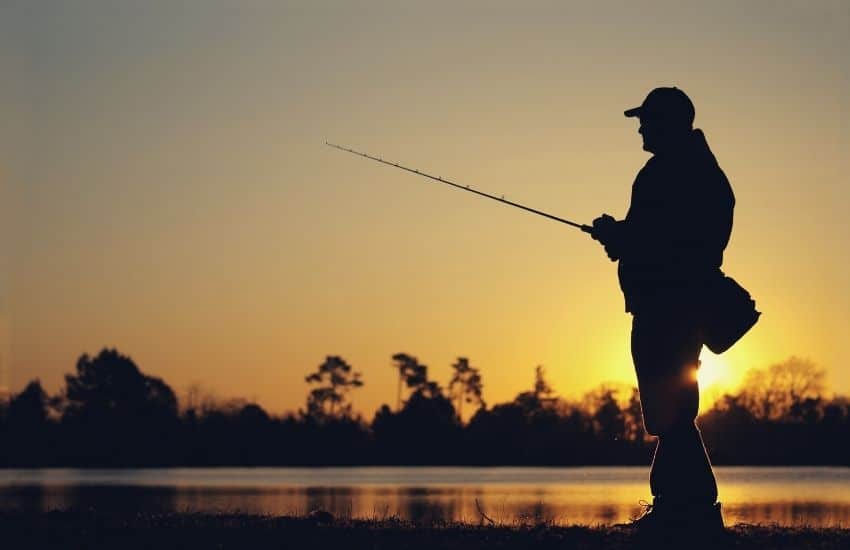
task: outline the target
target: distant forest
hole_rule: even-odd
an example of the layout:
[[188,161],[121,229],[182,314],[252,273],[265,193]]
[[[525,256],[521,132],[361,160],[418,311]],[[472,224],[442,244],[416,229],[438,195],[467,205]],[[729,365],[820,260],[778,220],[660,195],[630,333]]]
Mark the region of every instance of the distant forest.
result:
[[[655,442],[643,430],[637,389],[625,386],[603,385],[576,401],[556,397],[541,366],[535,369],[531,387],[509,402],[490,405],[484,401],[484,384],[480,370],[461,357],[452,366],[452,378],[444,387],[428,377],[428,368],[411,355],[402,352],[391,357],[399,375],[394,406],[382,405],[369,420],[353,413],[350,397],[365,381],[342,357],[330,356],[303,379],[308,391],[303,410],[273,417],[256,404],[238,400],[220,401],[193,388],[180,400],[165,381],[145,375],[130,358],[112,349],[104,349],[96,356],[82,355],[58,395],[48,395],[36,379],[0,404],[0,467],[76,466],[81,467],[204,466],[433,465],[611,465],[648,464]],[[816,465],[850,465],[850,401],[845,397],[825,397],[824,372],[809,361],[793,358],[765,369],[751,371],[738,393],[723,395],[698,421],[715,464]]]

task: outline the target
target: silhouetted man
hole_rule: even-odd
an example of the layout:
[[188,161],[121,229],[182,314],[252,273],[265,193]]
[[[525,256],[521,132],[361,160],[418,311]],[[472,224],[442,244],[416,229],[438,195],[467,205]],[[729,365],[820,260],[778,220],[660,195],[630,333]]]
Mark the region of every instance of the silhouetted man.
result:
[[702,343],[700,316],[709,282],[719,276],[723,253],[730,237],[735,200],[730,185],[709,147],[701,130],[693,128],[695,109],[689,97],[677,88],[658,88],[652,91],[640,106],[624,112],[627,117],[639,117],[643,149],[654,154],[638,174],[632,188],[631,203],[626,217],[621,222],[606,214],[594,220],[592,236],[603,244],[610,259],[619,262],[618,273],[627,311],[633,314],[631,348],[639,386],[644,423],[648,432],[659,437],[649,478],[654,502],[636,523],[640,529],[723,528],[715,478],[696,423],[699,399],[696,375]]

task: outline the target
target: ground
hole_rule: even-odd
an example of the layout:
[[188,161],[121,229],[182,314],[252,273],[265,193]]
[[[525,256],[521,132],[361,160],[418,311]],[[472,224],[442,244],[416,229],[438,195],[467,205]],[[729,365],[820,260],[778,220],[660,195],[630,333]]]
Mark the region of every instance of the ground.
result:
[[730,528],[721,540],[701,541],[695,537],[663,544],[645,544],[628,528],[542,525],[439,524],[417,525],[393,519],[375,520],[335,520],[331,517],[275,517],[228,514],[217,515],[195,514],[137,515],[102,513],[89,510],[84,512],[69,511],[42,513],[0,511],[0,546],[5,549],[28,548],[96,549],[117,548],[129,550],[147,548],[156,549],[189,548],[224,550],[229,549],[338,549],[475,550],[552,549],[613,550],[629,548],[673,548],[796,549],[800,548],[839,549],[850,548],[850,529],[819,529],[740,525]]

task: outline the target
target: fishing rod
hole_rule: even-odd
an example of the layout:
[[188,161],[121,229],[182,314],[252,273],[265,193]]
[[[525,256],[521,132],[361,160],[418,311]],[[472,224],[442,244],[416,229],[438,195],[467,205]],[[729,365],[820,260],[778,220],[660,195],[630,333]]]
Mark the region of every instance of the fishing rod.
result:
[[344,151],[413,173],[457,188],[466,191],[539,215],[570,226],[578,228],[585,232],[590,233],[593,227],[586,225],[577,223],[542,211],[505,199],[503,195],[500,197],[483,192],[473,188],[468,185],[463,185],[411,168],[342,146],[330,143],[326,141],[325,144],[331,147]]

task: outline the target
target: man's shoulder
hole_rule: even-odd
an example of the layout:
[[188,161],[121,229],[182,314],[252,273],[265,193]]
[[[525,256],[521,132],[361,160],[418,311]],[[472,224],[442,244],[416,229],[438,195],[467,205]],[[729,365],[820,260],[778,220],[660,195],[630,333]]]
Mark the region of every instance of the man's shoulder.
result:
[[641,172],[649,170],[650,171],[658,168],[660,164],[660,158],[656,155],[652,155],[645,163],[643,167],[641,168]]
[[641,180],[650,179],[656,177],[659,173],[659,168],[661,168],[658,158],[653,154],[645,163],[643,167],[639,170],[635,179],[635,183]]

